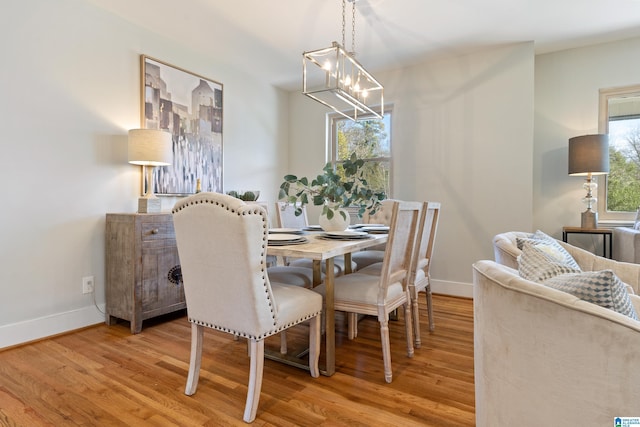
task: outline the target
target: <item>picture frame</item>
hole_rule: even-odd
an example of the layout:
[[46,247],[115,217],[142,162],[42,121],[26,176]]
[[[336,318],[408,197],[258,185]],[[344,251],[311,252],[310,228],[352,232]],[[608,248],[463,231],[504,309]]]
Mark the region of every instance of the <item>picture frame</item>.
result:
[[171,166],[155,167],[152,184],[156,195],[163,196],[185,196],[196,193],[199,179],[201,191],[223,192],[223,87],[222,83],[182,69],[146,55],[141,55],[141,127],[149,129],[164,129],[172,134],[174,158]]

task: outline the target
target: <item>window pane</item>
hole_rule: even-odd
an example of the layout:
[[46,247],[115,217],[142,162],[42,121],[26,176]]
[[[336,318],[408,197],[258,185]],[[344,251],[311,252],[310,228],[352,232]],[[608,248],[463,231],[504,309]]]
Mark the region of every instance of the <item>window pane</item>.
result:
[[388,130],[390,127],[390,114],[385,114],[382,119],[361,120],[356,122],[346,119],[337,119],[337,124],[336,128],[338,145],[336,158],[338,162],[350,157],[351,153],[355,152],[358,157],[364,159],[369,158],[390,157],[390,140]]
[[365,160],[364,174],[368,185],[375,191],[383,191],[389,198],[391,189],[391,111],[387,110],[382,119],[362,119],[356,122],[342,117],[333,117],[333,126],[335,133],[332,137],[332,146],[333,158],[340,174],[340,163],[349,158],[354,152],[358,158]]
[[610,172],[607,178],[607,210],[618,212],[634,212],[640,205],[640,118],[633,117],[609,121]]

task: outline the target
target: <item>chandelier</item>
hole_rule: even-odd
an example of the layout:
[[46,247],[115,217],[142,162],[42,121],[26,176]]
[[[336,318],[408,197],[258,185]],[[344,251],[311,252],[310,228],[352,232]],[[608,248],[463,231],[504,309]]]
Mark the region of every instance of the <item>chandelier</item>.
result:
[[345,0],[342,0],[342,44],[335,42],[329,47],[303,53],[303,94],[321,103],[347,118],[357,120],[363,116],[368,118],[372,116],[381,119],[384,113],[383,96],[383,87],[355,58],[355,0],[348,0],[352,5],[352,38],[351,53],[345,50]]

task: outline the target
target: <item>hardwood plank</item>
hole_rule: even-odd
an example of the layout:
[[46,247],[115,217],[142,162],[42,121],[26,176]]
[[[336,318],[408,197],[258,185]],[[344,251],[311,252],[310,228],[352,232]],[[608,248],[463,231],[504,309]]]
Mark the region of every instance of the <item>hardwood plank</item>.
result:
[[[148,321],[140,334],[131,335],[128,322],[120,322],[112,326],[102,325],[0,351],[0,426],[39,426],[93,425],[108,426],[195,426],[244,425],[242,418],[247,390],[249,361],[246,342],[212,330],[206,330],[199,387],[195,396],[184,396],[190,349],[190,326],[183,312]],[[403,316],[390,324],[393,376],[392,384],[385,384],[379,334],[379,324],[374,317],[366,317],[359,322],[357,339],[348,341],[345,317],[341,312],[336,315],[336,374],[331,377],[310,378],[308,372],[269,360],[265,361],[263,384],[255,426],[347,425],[352,426],[471,426],[475,425],[473,362],[473,309],[471,300],[434,294],[435,332],[429,333],[426,309],[421,303],[422,348],[416,350],[413,358],[407,358]],[[289,348],[303,348],[307,340],[308,326],[300,325],[288,332]],[[279,349],[279,337],[271,337],[265,344],[275,350]]]

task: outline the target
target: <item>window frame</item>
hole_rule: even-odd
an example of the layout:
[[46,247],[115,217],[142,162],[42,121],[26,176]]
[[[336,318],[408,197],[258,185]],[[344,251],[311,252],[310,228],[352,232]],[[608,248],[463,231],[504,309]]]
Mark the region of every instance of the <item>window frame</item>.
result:
[[[337,160],[337,122],[341,120],[350,120],[340,113],[328,113],[327,116],[327,159],[335,169],[340,161]],[[363,159],[365,162],[388,161],[389,165],[389,181],[388,185],[389,189],[386,198],[392,198],[393,186],[393,132],[394,124],[393,104],[385,104],[383,111],[383,115],[390,114],[389,129],[384,129],[388,135],[389,143],[389,157],[374,157]],[[357,117],[360,120],[365,120],[375,118],[373,115],[362,115]]]
[[[602,134],[609,134],[609,103],[610,99],[628,96],[636,96],[640,97],[640,84],[632,85],[620,87],[600,89],[599,94],[598,132]],[[621,212],[607,210],[607,175],[602,175],[597,177],[598,180],[597,201],[598,222],[621,223],[633,223],[637,211]]]

